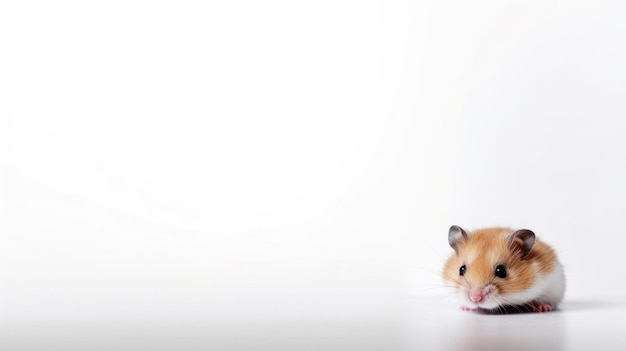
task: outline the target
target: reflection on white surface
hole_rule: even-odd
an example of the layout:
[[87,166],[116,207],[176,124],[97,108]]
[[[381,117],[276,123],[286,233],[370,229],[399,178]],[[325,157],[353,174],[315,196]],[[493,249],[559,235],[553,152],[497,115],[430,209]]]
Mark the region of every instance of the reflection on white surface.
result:
[[80,324],[37,323],[21,324],[4,323],[0,325],[0,347],[4,350],[17,351],[72,350],[227,350],[231,351],[310,350],[348,351],[353,350],[373,350],[405,351],[412,350],[479,351],[534,350],[556,351],[567,350],[584,351],[599,348],[603,350],[623,350],[626,340],[623,330],[626,303],[622,300],[573,300],[565,302],[561,309],[554,312],[505,315],[488,315],[461,311],[430,298],[406,300],[402,314],[396,310],[378,311],[359,315],[340,307],[324,316],[320,314],[302,313],[294,319],[267,315],[257,320],[242,318],[238,321],[217,321],[193,322],[185,320],[102,323],[94,320]]
[[497,351],[502,350],[591,350],[599,347],[603,350],[622,350],[626,342],[626,336],[623,332],[624,314],[626,310],[626,301],[617,299],[601,300],[586,299],[578,300],[566,300],[559,310],[547,313],[531,313],[500,315],[491,315],[455,310],[428,299],[413,300],[411,311],[410,334],[410,348],[416,350],[448,350],[452,351],[481,350]]

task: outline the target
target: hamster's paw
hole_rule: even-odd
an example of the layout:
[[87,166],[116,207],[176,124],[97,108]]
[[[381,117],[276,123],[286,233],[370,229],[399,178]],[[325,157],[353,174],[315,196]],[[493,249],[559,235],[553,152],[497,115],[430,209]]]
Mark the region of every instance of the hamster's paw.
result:
[[532,312],[548,312],[552,311],[552,306],[548,304],[544,304],[537,302],[533,302],[530,307]]
[[463,311],[471,311],[472,309],[466,306],[460,306],[460,309]]

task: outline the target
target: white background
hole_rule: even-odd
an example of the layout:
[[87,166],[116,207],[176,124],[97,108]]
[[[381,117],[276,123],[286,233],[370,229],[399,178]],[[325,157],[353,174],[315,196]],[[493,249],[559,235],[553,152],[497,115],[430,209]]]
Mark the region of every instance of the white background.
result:
[[[94,339],[114,340],[119,326],[182,325],[212,325],[237,335],[269,323],[281,335],[283,323],[344,320],[342,335],[356,322],[369,325],[396,312],[396,297],[438,295],[441,265],[451,252],[445,236],[451,223],[470,228],[497,225],[528,228],[556,248],[567,271],[569,306],[594,306],[626,294],[623,267],[626,162],[624,132],[626,81],[626,5],[619,2],[583,1],[293,1],[4,1],[0,3],[0,322],[11,331],[1,340],[16,349],[48,348],[52,339],[62,348],[89,343],[91,333],[75,340],[73,328],[91,326]],[[18,335],[31,335],[39,325],[42,344],[29,344]],[[66,332],[49,332],[50,325],[68,325]],[[133,333],[138,344],[156,335]],[[437,308],[453,311],[457,306],[443,303]],[[187,338],[190,344],[217,341]],[[109,334],[98,334],[104,325],[111,326]]]

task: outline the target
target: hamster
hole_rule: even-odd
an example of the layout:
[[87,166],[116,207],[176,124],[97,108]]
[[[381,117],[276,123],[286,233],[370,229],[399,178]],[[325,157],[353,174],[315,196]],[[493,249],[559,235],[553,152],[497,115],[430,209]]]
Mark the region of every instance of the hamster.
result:
[[494,312],[518,311],[523,312],[547,312],[556,309],[563,298],[565,291],[565,278],[563,268],[552,248],[536,238],[534,233],[528,229],[514,230],[507,228],[485,228],[468,232],[455,224],[449,229],[448,240],[455,253],[446,261],[443,272],[444,279],[456,289],[461,300],[461,309]]

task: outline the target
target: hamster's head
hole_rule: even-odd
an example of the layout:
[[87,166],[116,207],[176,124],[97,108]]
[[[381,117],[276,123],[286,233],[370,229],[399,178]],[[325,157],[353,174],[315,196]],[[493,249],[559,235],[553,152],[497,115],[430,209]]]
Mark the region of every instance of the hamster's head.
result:
[[536,271],[529,256],[535,242],[535,236],[533,232],[526,229],[514,231],[508,228],[490,228],[478,230],[469,233],[457,226],[451,226],[448,237],[450,246],[454,249],[455,253],[449,258],[444,267],[443,277],[456,288],[461,299],[462,305],[473,309],[477,308],[491,310],[506,306],[517,305],[524,302],[526,292],[532,287],[536,280]]

